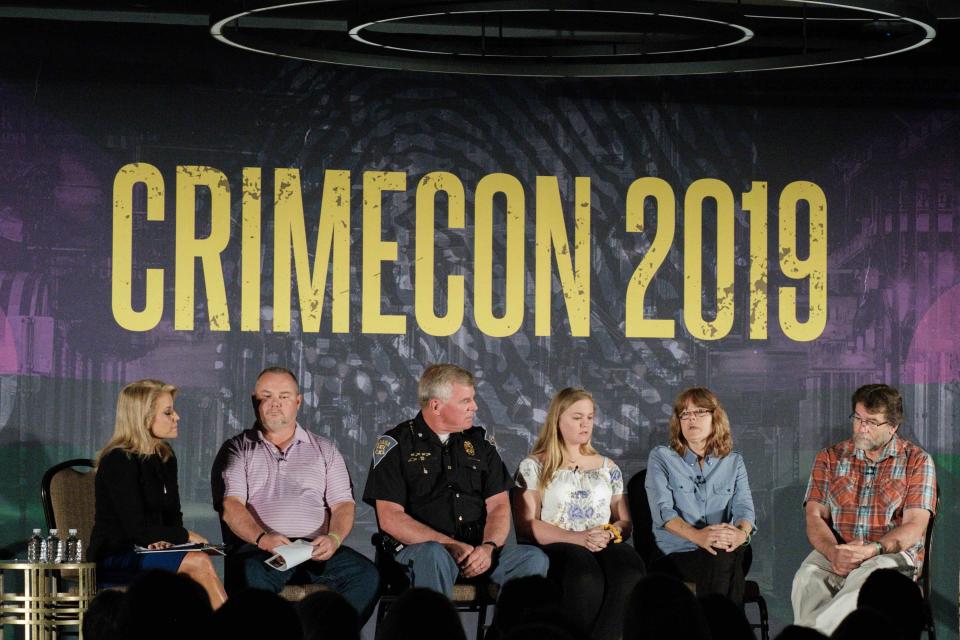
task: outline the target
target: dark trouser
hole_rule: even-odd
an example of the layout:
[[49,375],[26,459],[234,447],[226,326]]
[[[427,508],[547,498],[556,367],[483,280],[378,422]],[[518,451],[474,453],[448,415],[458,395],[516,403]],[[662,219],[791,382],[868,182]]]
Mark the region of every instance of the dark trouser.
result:
[[610,543],[605,549],[595,553],[581,546],[567,543],[554,543],[542,547],[551,561],[548,577],[560,585],[562,592],[562,607],[572,620],[587,630],[592,630],[592,637],[596,640],[615,640],[622,636],[624,614],[627,601],[633,589],[645,574],[644,563],[631,545]]
[[686,582],[695,582],[697,596],[709,593],[717,593],[725,596],[739,606],[743,605],[744,581],[743,561],[744,547],[740,547],[731,552],[718,550],[715,556],[700,548],[693,551],[668,554],[654,563],[650,570],[672,575]]
[[371,615],[376,604],[379,587],[379,573],[372,562],[349,547],[342,546],[325,562],[309,561],[286,571],[280,571],[267,566],[263,561],[272,555],[251,544],[245,544],[227,557],[233,571],[238,571],[239,575],[231,575],[230,586],[262,589],[279,594],[287,584],[322,584],[341,594],[358,612],[360,627],[364,625]]

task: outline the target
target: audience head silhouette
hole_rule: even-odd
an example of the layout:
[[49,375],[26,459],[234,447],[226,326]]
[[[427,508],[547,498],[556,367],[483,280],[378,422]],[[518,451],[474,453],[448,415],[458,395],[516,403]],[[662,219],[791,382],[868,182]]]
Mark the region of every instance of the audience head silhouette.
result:
[[[541,576],[526,576],[509,581],[501,588],[494,615],[492,626],[486,637],[494,639],[512,635],[514,630],[520,628],[526,629],[527,637],[546,638],[587,638],[586,634],[573,623],[558,604],[561,600],[561,591],[557,583]],[[560,636],[551,635],[553,629],[558,629],[564,634]]]
[[736,605],[733,601],[723,595],[714,593],[702,595],[697,598],[706,620],[713,638],[724,638],[724,640],[754,640],[753,631],[741,607]]
[[858,607],[869,607],[880,612],[896,612],[890,616],[892,623],[898,627],[904,638],[914,640],[921,637],[926,622],[926,609],[919,586],[912,580],[895,569],[879,569],[869,575],[861,588],[858,597]]
[[168,640],[173,637],[179,640],[205,640],[209,638],[213,613],[206,593],[200,585],[185,575],[159,570],[146,571],[137,577],[127,590],[121,615],[120,625],[122,637],[143,640]]
[[899,632],[898,627],[892,623],[892,618],[870,607],[858,607],[845,618],[833,632],[830,639],[841,640],[874,640],[879,637],[888,640],[902,640],[903,636]]
[[276,594],[261,589],[246,589],[230,597],[224,605],[217,610],[214,620],[219,637],[226,639],[247,638],[270,638],[276,640],[300,640],[302,636],[300,621],[293,605]]
[[795,625],[788,625],[776,636],[775,640],[826,640],[827,636],[812,628]]
[[123,640],[119,627],[122,609],[125,605],[125,594],[121,591],[110,589],[106,589],[99,592],[90,604],[84,616],[82,628],[83,637],[87,640]]
[[445,596],[432,590],[421,588],[410,588],[399,597],[390,608],[378,629],[376,640],[467,640],[457,611]]
[[297,607],[301,623],[304,640],[359,640],[360,634],[358,615],[355,609],[337,592],[330,590],[323,590],[310,595],[300,602]]
[[623,640],[674,640],[679,637],[689,640],[710,640],[711,636],[708,624],[699,603],[689,589],[679,579],[663,574],[650,574],[641,580],[631,594],[624,622]]

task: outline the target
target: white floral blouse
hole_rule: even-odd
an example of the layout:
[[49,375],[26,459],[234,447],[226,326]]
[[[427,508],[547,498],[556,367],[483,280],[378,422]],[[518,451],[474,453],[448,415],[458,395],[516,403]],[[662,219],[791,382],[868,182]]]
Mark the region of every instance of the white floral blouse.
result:
[[[622,473],[618,466],[605,457],[602,466],[591,470],[580,470],[558,469],[542,494],[540,519],[569,531],[582,531],[610,522],[612,497],[623,494],[624,486]],[[527,490],[538,490],[538,477],[543,465],[535,458],[527,457],[521,461],[516,479],[518,486]]]

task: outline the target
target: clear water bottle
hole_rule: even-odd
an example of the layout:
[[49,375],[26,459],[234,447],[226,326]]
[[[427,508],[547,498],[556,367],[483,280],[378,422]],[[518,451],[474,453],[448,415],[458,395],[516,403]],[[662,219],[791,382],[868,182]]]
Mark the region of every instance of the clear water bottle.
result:
[[76,541],[74,562],[80,563],[85,561],[85,552],[83,548],[83,543],[80,537],[78,536]]
[[70,563],[77,562],[77,550],[78,538],[76,529],[68,529],[68,536],[66,540],[66,547],[65,562]]
[[41,533],[41,529],[33,529],[32,535],[28,542],[27,551],[27,562],[32,563],[36,563],[40,562],[41,552],[43,544],[43,539]]
[[48,542],[47,538],[41,536],[40,543],[38,558],[38,563],[45,563],[49,562],[50,555],[49,554],[49,549]]
[[49,534],[46,540],[47,544],[47,562],[54,563],[58,563],[63,562],[63,548],[59,537],[59,533],[57,529],[50,529]]

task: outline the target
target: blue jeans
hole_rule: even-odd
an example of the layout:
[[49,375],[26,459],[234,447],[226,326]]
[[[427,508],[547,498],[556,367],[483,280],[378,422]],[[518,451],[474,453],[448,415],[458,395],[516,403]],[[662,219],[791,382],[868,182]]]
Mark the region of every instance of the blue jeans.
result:
[[[453,558],[442,544],[434,542],[406,545],[394,558],[405,570],[412,586],[428,588],[452,598],[454,584],[459,574],[459,568]],[[491,582],[501,585],[512,579],[533,575],[546,576],[550,561],[541,549],[528,545],[510,545],[502,548],[494,553],[491,569],[486,574]]]
[[322,584],[341,594],[358,612],[361,627],[366,623],[375,608],[379,587],[379,574],[374,564],[364,556],[346,546],[341,546],[326,562],[308,561],[292,569],[281,571],[268,566],[263,562],[272,555],[251,544],[245,544],[228,557],[233,569],[243,572],[241,579],[230,581],[235,584],[279,593],[288,584]]

